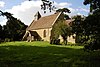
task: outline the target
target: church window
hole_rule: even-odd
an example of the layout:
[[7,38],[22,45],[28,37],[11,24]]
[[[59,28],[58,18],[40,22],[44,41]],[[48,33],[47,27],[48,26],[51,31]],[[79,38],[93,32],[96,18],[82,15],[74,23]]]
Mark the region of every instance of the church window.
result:
[[43,33],[44,37],[46,37],[46,31],[45,29]]

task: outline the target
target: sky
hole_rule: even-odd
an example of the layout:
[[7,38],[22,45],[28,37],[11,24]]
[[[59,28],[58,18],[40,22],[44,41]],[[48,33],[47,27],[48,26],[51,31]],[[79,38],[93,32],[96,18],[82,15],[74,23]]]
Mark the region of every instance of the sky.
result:
[[[12,13],[14,17],[18,18],[19,19],[24,23],[27,25],[30,25],[31,23],[34,19],[34,15],[35,15],[38,10],[42,16],[46,16],[54,13],[56,11],[49,12],[49,10],[47,10],[47,11],[44,15],[43,9],[42,11],[40,5],[42,4],[41,0],[34,0],[30,1],[26,0],[0,0],[0,10],[4,11],[5,13],[6,11]],[[70,9],[71,13],[67,15],[71,16],[69,17],[76,15],[83,15],[87,16],[89,13],[89,5],[85,6],[84,4],[83,6],[83,1],[85,0],[51,0],[54,1],[54,5],[58,8],[56,9],[62,8],[66,8]],[[6,17],[4,17],[0,16],[0,23],[1,25],[5,25],[7,20]]]

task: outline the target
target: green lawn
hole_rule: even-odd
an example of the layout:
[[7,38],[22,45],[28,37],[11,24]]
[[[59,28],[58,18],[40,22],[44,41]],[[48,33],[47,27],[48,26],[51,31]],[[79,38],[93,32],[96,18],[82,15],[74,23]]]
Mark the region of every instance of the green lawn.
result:
[[51,45],[47,42],[7,42],[9,43],[4,43],[0,44],[0,67],[100,67],[100,51],[96,51],[89,53],[90,52],[85,52],[82,50],[83,46],[67,46],[55,45]]

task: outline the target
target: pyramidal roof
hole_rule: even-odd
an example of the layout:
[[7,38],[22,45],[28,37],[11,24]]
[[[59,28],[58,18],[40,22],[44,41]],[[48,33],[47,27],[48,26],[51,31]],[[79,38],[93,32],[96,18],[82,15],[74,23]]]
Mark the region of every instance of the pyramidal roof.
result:
[[61,12],[57,13],[47,16],[39,18],[37,21],[32,20],[34,21],[30,24],[30,26],[25,30],[33,30],[40,29],[49,28],[53,26],[53,25],[61,14]]

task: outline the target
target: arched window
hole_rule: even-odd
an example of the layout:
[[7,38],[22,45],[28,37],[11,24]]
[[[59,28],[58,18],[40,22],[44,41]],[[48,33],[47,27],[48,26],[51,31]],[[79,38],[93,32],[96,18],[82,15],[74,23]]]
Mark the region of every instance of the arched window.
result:
[[46,30],[44,30],[43,35],[45,38],[46,36]]

